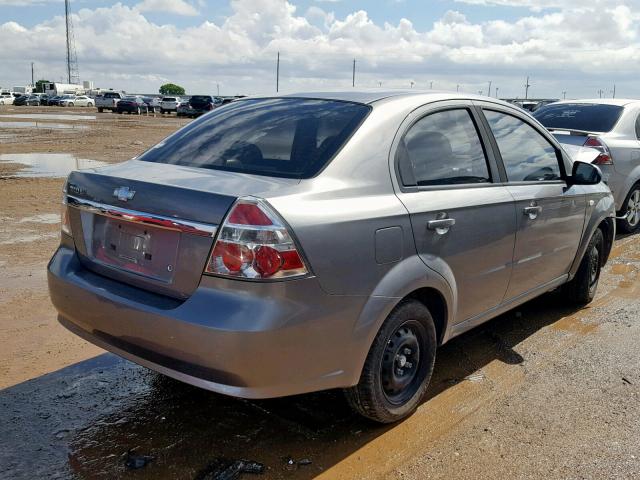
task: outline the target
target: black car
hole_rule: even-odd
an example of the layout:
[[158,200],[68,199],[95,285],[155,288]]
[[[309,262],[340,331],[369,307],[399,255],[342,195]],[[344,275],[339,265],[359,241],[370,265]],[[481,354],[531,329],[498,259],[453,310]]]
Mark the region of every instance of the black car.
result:
[[148,111],[152,113],[160,112],[161,108],[161,104],[160,99],[159,97],[143,97],[142,99],[147,106]]
[[47,105],[50,106],[59,106],[60,104],[60,100],[65,96],[59,95],[57,96],[55,96],[48,99],[48,101]]
[[15,98],[14,103],[15,106],[26,106],[24,105],[33,106],[40,106],[40,98],[36,95],[31,95],[25,94]]
[[212,110],[216,107],[216,102],[212,96],[204,95],[195,95],[190,98],[189,103],[194,110],[193,115],[198,116],[208,112]]
[[117,114],[121,114],[125,112],[129,114],[134,113],[139,115],[142,113],[148,113],[149,109],[142,97],[136,96],[130,96],[122,98],[117,104],[116,109]]

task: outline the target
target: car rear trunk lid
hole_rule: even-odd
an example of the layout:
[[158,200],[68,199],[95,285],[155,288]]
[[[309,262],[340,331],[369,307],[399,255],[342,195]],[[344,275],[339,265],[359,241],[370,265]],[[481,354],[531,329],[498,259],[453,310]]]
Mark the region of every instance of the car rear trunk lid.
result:
[[186,298],[197,288],[212,246],[217,229],[227,212],[239,196],[264,194],[291,184],[298,184],[296,180],[265,177],[164,164],[135,161],[88,171],[76,171],[70,175],[67,184],[67,199],[72,230],[77,252],[84,266],[92,271],[141,288],[177,298]]

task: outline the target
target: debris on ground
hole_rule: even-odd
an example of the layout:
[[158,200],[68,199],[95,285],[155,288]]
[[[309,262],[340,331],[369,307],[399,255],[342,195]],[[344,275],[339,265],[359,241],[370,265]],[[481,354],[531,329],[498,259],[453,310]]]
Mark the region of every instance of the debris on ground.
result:
[[246,460],[232,460],[220,458],[212,462],[195,477],[195,480],[233,480],[239,478],[243,474],[260,474],[264,473],[264,465],[258,462]]
[[125,465],[127,469],[134,470],[143,468],[149,464],[153,460],[152,456],[143,455],[139,455],[135,454],[132,450],[129,450],[126,455],[125,461]]

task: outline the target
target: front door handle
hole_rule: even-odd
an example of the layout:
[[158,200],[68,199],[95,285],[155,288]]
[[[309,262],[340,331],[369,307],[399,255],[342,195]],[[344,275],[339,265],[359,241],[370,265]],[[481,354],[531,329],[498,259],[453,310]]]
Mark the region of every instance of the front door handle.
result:
[[440,219],[432,220],[428,221],[427,226],[428,230],[435,230],[438,234],[442,235],[448,232],[451,226],[455,224],[455,218],[442,218]]
[[531,220],[535,220],[542,210],[542,206],[533,205],[531,206],[525,207],[523,210],[524,214],[528,216]]

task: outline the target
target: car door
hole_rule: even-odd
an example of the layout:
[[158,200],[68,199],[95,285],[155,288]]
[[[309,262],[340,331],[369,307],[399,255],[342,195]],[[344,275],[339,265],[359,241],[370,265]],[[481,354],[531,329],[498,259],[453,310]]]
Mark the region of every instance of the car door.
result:
[[492,142],[507,180],[507,188],[516,201],[517,230],[511,277],[506,297],[506,301],[537,289],[543,289],[563,281],[575,258],[584,227],[586,204],[586,196],[580,186],[569,186],[566,180],[569,163],[565,163],[561,152],[548,133],[531,118],[506,107],[486,104],[482,108],[489,130],[493,136]]
[[424,263],[447,279],[457,298],[455,317],[457,323],[476,317],[500,304],[506,292],[510,276],[516,225],[514,201],[508,190],[503,187],[492,150],[488,147],[477,114],[469,102],[441,102],[416,110],[404,123],[394,144],[394,153],[398,196],[409,212],[417,251]]

